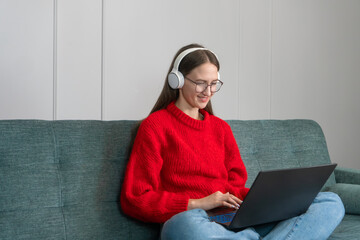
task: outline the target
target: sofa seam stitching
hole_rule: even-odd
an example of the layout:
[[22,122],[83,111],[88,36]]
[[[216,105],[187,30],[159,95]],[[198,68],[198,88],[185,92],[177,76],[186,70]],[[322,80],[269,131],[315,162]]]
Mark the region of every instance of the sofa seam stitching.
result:
[[54,161],[57,166],[57,176],[60,187],[60,207],[63,220],[63,226],[65,239],[67,239],[67,232],[66,221],[63,206],[64,208],[63,197],[63,183],[61,175],[60,161],[58,155],[58,143],[55,131],[55,128],[54,123],[55,125],[54,121],[51,125],[52,125],[53,140],[54,146]]

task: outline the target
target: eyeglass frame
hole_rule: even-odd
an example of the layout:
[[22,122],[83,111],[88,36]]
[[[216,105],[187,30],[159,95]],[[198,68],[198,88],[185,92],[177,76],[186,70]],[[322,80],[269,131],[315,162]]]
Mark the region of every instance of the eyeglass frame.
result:
[[[197,93],[201,93],[207,90],[208,87],[210,87],[210,91],[211,93],[215,93],[219,91],[224,83],[220,80],[218,79],[211,82],[211,84],[207,84],[207,85],[204,89],[203,91],[198,92],[196,89],[196,87],[200,84],[206,84],[206,81],[202,81],[201,83],[188,78],[189,77],[184,77],[184,79],[186,79],[190,81],[196,85],[195,90]],[[216,91],[211,91],[211,86],[214,85],[214,82],[217,82],[215,83],[216,85],[218,81],[221,84],[218,90]]]

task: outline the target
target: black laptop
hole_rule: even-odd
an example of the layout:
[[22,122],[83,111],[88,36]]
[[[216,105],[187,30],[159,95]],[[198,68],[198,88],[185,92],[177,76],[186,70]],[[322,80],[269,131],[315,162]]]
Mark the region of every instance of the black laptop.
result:
[[337,164],[324,165],[311,167],[263,171],[259,172],[247,195],[237,211],[229,208],[219,208],[208,211],[207,212],[211,221],[214,221],[225,226],[229,229],[234,230],[240,230],[246,228],[291,218],[300,215],[306,211],[322,188],[329,177],[334,170]]

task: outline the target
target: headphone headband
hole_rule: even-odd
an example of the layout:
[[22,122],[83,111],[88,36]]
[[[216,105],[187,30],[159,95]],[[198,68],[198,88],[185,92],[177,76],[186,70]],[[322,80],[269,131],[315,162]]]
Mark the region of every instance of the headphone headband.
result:
[[[177,89],[182,88],[182,87],[184,84],[184,77],[183,75],[178,69],[181,62],[184,57],[192,52],[199,50],[205,50],[209,51],[213,54],[214,54],[216,58],[217,58],[216,54],[209,50],[205,48],[201,47],[196,47],[194,48],[190,48],[185,50],[178,55],[174,62],[174,64],[171,72],[169,73],[168,78],[168,82],[171,88],[173,89]],[[220,79],[220,75],[218,71],[218,79]]]
[[191,48],[187,49],[180,53],[174,62],[173,69],[177,71],[178,71],[179,66],[181,62],[184,57],[192,52],[199,50],[207,50],[206,48],[198,47],[196,48]]

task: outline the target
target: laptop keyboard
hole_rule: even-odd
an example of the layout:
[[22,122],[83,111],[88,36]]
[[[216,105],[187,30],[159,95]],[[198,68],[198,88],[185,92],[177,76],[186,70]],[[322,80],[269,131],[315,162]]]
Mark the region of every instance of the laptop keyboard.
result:
[[224,214],[213,216],[211,216],[209,217],[210,221],[214,221],[220,223],[224,223],[231,222],[232,220],[235,215],[235,213],[226,213],[228,214]]

